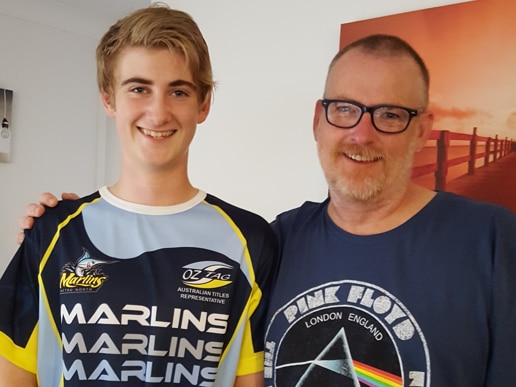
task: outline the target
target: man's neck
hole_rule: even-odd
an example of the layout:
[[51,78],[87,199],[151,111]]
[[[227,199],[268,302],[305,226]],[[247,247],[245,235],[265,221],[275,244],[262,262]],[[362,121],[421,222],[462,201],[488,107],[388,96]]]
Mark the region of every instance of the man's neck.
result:
[[344,230],[353,234],[360,235],[371,235],[389,231],[399,226],[407,221],[417,213],[435,196],[435,192],[424,188],[412,183],[410,183],[404,191],[400,192],[395,196],[386,197],[381,195],[373,199],[365,201],[355,200],[346,197],[342,197],[334,193],[330,193],[330,202],[328,206],[328,214],[335,224]]

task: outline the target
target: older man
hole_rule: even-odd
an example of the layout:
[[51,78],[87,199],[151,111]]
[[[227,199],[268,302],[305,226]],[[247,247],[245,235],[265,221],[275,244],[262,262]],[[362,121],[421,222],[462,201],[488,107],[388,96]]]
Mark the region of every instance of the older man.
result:
[[306,203],[299,208],[279,215],[273,225],[280,239],[281,264],[271,305],[266,345],[266,385],[283,386],[496,386],[512,385],[516,377],[516,215],[502,208],[476,202],[447,193],[430,191],[412,183],[410,177],[413,156],[424,144],[432,128],[433,114],[428,110],[429,80],[428,70],[419,55],[405,42],[394,36],[374,35],[355,42],[340,51],[330,65],[323,99],[316,101],[313,128],[321,164],[329,186],[329,198],[322,203]]

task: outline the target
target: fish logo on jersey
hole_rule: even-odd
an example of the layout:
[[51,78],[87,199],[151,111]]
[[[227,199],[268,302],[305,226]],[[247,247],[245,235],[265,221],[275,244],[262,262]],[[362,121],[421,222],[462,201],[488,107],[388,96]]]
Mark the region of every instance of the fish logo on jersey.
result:
[[183,266],[184,271],[182,277],[183,282],[185,285],[197,288],[210,289],[219,288],[228,285],[232,283],[232,273],[233,267],[224,263],[213,261],[202,261]]
[[69,262],[63,266],[61,274],[60,285],[61,293],[76,291],[84,292],[85,291],[97,291],[107,279],[108,277],[103,271],[103,266],[112,262],[98,259],[92,256],[87,250],[83,248],[83,254],[74,262]]

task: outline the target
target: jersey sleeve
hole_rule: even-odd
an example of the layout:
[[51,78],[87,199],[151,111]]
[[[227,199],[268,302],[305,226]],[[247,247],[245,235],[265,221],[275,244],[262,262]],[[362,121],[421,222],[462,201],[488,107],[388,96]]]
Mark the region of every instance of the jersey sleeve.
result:
[[0,280],[0,337],[0,354],[15,365],[36,374],[37,344],[38,300],[38,270],[37,263],[30,258],[35,256],[33,252],[33,242],[27,236],[24,242],[17,251]]
[[[40,295],[39,277],[41,260],[56,231],[56,226],[81,204],[81,201],[71,201],[60,201],[56,207],[47,209],[44,216],[35,220],[34,227],[26,232],[24,241],[17,251],[0,279],[0,354],[16,365],[32,373],[37,373],[39,309]],[[98,196],[97,192],[84,199]]]
[[[239,339],[233,338],[233,342],[240,340],[238,351],[238,361],[235,375],[242,376],[264,371],[264,348],[267,312],[268,305],[278,262],[278,250],[277,239],[271,227],[266,220],[257,215],[229,204],[208,194],[207,202],[220,208],[234,226],[234,230],[240,235],[246,251],[247,261],[244,265],[249,271],[249,284],[250,288],[244,312],[240,316],[238,326],[242,327]],[[218,372],[222,372],[223,365]]]
[[250,245],[252,259],[255,279],[251,293],[248,318],[245,325],[241,354],[239,364],[237,370],[237,375],[247,375],[263,371],[264,367],[264,341],[266,325],[267,309],[276,271],[278,249],[275,235],[269,227],[265,227],[261,237],[256,246]]

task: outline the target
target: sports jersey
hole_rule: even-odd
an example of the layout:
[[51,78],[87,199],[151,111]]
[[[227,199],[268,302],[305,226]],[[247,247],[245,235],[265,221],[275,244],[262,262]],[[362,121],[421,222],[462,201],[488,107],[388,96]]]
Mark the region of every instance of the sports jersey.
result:
[[277,250],[276,239],[268,223],[256,215],[230,205],[201,191],[192,200],[176,206],[156,207],[128,203],[115,197],[105,188],[77,201],[61,201],[56,208],[48,209],[29,232],[0,281],[0,354],[15,364],[36,374],[40,387],[73,386],[113,386],[119,384],[130,386],[176,385],[232,387],[236,375],[244,375],[262,371],[265,303]]
[[327,214],[328,201],[321,203],[306,203],[299,208],[279,215],[273,226],[279,238],[281,260],[276,284],[271,301],[270,318],[266,334],[265,357],[266,386],[385,386],[492,387],[515,385],[516,374],[516,215],[498,206],[476,202],[448,193],[439,193],[416,215],[395,229],[374,235],[353,235],[335,225]]

